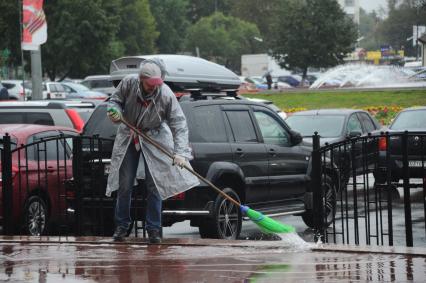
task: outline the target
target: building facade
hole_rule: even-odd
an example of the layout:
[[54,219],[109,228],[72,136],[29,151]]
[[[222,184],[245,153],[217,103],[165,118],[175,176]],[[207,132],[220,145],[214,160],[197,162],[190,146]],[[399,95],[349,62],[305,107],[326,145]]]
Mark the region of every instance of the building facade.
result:
[[342,7],[345,12],[349,17],[353,19],[353,21],[357,24],[359,24],[359,17],[360,5],[359,0],[338,0],[339,3]]

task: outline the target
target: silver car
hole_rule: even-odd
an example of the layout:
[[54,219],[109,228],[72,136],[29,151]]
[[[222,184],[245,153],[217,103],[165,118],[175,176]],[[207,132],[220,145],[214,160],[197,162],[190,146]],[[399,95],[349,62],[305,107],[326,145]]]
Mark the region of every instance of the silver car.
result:
[[31,89],[30,85],[26,82],[25,83],[21,80],[2,80],[1,82],[6,89],[7,89],[9,94],[9,98],[12,100],[25,100],[26,97],[30,97],[31,95]]

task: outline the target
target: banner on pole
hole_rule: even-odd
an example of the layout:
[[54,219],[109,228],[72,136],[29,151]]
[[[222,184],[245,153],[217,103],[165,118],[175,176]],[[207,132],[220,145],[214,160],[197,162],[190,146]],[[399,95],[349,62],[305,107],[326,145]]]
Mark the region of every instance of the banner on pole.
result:
[[40,45],[46,42],[47,38],[47,27],[46,18],[43,9],[43,0],[23,0],[23,6],[22,29],[22,43],[21,45],[23,50],[38,50]]

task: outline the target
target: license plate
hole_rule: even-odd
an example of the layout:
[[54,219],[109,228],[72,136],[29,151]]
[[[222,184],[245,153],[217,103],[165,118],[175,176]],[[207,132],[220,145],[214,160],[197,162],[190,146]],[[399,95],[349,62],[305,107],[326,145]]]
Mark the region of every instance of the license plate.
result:
[[104,164],[104,174],[106,175],[110,174],[111,170],[111,168],[110,164]]
[[412,161],[408,161],[409,168],[410,167],[423,167],[423,164],[426,168],[426,161],[421,162],[423,161],[413,160]]

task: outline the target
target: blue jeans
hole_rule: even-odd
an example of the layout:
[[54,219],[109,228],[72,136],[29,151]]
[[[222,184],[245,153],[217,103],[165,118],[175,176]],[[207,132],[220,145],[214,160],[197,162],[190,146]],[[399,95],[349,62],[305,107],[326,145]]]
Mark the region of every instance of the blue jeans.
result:
[[[131,200],[133,186],[140,156],[144,158],[142,152],[137,152],[133,143],[130,143],[119,170],[119,188],[117,194],[115,213],[115,221],[116,227],[127,230],[132,222],[130,214]],[[145,180],[147,192],[146,224],[146,230],[161,230],[161,221],[162,201],[159,195],[145,160]]]

